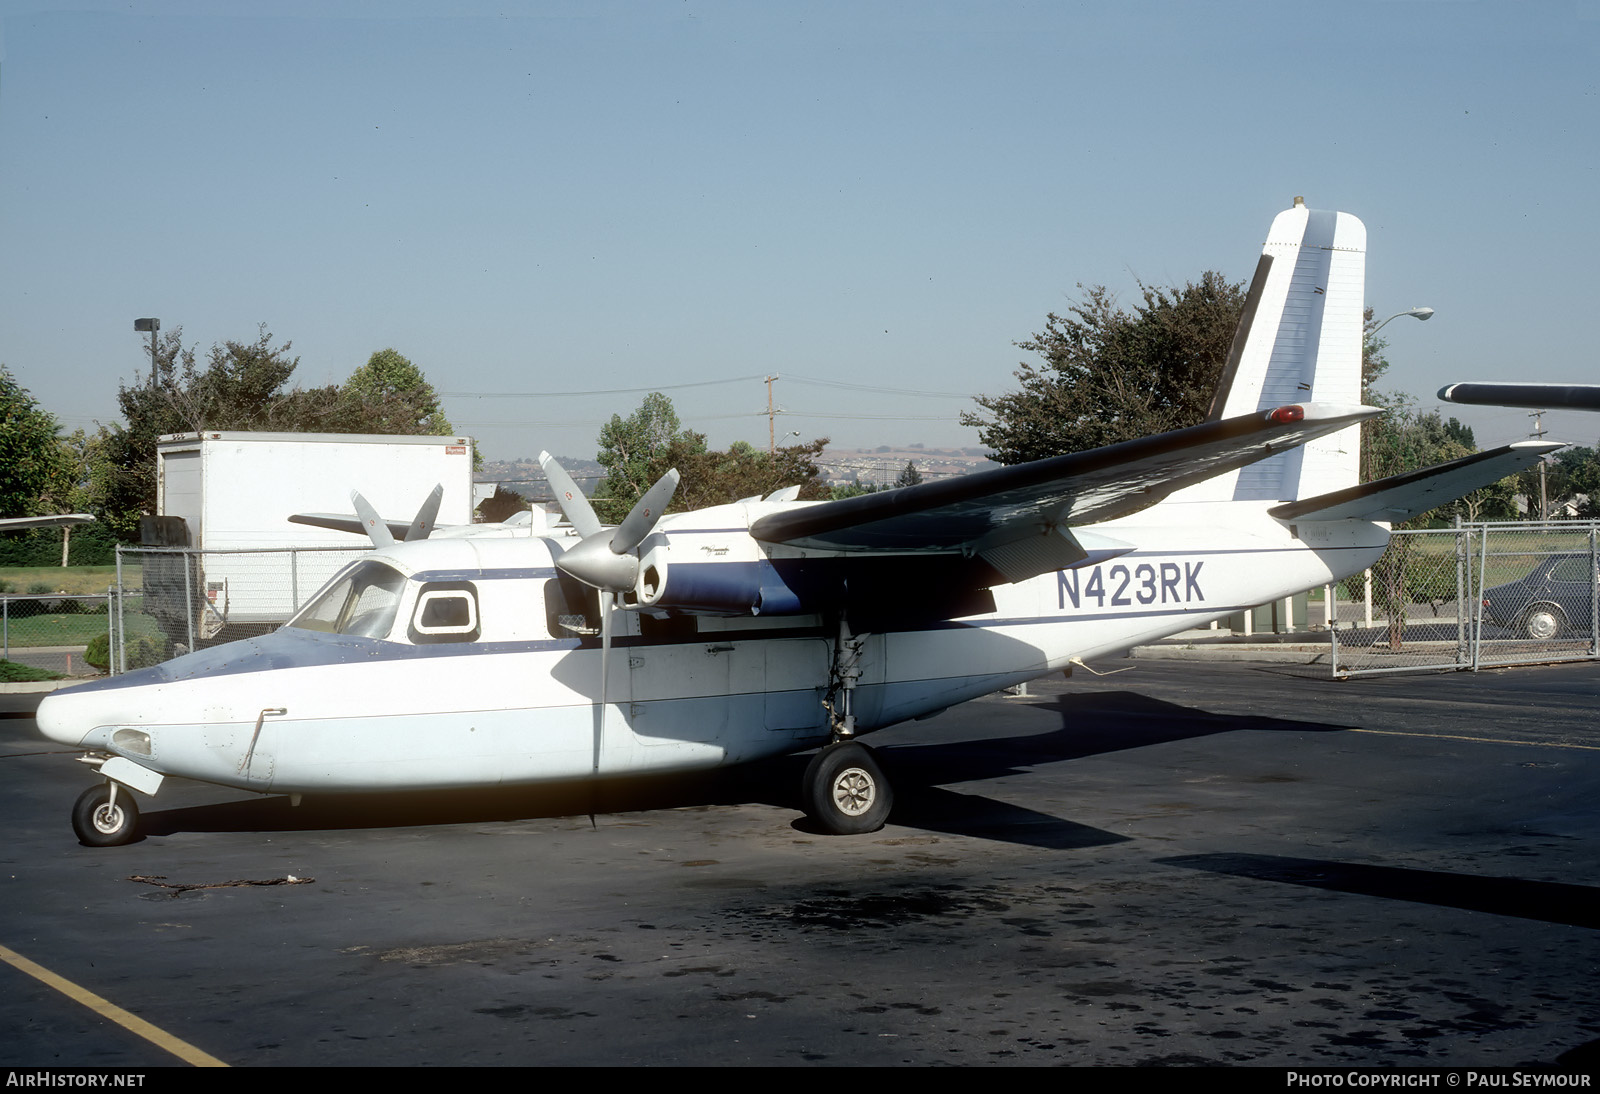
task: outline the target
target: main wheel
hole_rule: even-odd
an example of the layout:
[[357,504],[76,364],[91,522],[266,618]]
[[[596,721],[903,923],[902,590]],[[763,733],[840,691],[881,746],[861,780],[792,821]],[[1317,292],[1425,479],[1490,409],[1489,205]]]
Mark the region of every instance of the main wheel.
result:
[[72,812],[72,824],[80,842],[87,846],[114,846],[130,842],[137,835],[138,809],[132,791],[120,787],[113,804],[110,784],[102,783],[88,788],[77,800]]
[[807,815],[829,834],[863,834],[878,830],[885,824],[892,806],[892,790],[869,748],[853,742],[841,742],[826,747],[813,758],[807,768],[802,789]]
[[1541,641],[1554,638],[1561,634],[1566,625],[1566,620],[1560,608],[1550,603],[1539,603],[1530,607],[1521,618],[1521,629],[1527,638]]

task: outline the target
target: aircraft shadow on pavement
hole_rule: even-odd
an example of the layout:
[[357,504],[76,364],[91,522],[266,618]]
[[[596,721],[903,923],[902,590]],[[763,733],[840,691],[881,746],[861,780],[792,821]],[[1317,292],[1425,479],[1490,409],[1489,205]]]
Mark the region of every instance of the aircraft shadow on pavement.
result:
[[1234,876],[1536,920],[1591,929],[1600,927],[1600,888],[1499,876],[1484,876],[1271,855],[1214,853],[1162,858],[1154,861],[1167,865]]
[[[1059,713],[1061,727],[1047,732],[921,744],[891,744],[878,751],[897,795],[892,824],[1052,849],[1069,849],[1124,841],[1125,837],[985,796],[946,789],[947,785],[1002,778],[1039,767],[1106,753],[1242,730],[1334,731],[1343,727],[1273,718],[1223,715],[1122,691],[1068,694],[1033,707]],[[801,755],[711,773],[531,787],[384,794],[309,796],[296,808],[281,796],[145,811],[143,833],[156,836],[188,831],[300,831],[389,828],[621,814],[658,809],[761,803],[800,812],[800,780],[809,756]],[[793,825],[800,831],[815,831],[803,817]]]

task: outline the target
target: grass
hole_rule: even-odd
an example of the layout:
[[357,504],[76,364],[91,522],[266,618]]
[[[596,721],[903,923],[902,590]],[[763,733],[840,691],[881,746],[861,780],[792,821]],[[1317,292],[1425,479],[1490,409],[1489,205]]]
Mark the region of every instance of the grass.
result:
[[[108,618],[104,610],[96,613],[49,613],[18,618],[13,614],[7,621],[5,631],[6,643],[11,649],[45,646],[83,646],[96,636],[108,634]],[[153,618],[130,610],[124,617],[124,627],[128,640],[140,636],[158,636],[160,632]]]
[[[103,595],[116,581],[116,566],[44,567],[0,567],[0,592],[26,593],[29,588],[38,585],[47,585],[51,591],[74,595]],[[141,567],[124,565],[123,570],[125,585],[132,590],[142,586]]]
[[0,683],[27,682],[46,680],[57,680],[66,678],[61,674],[6,660],[0,659]]

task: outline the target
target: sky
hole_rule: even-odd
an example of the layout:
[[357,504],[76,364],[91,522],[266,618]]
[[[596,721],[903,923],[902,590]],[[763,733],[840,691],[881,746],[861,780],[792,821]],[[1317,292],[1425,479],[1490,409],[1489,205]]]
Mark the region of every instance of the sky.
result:
[[[132,320],[152,315],[201,350],[268,330],[300,357],[297,384],[336,384],[385,346],[409,356],[443,394],[447,417],[493,461],[550,452],[592,458],[599,424],[660,389],[712,444],[767,443],[767,376],[772,375],[778,438],[830,436],[840,446],[979,446],[977,430],[956,421],[975,394],[1010,391],[1024,340],[1096,283],[1136,301],[1139,284],[1183,284],[1211,268],[1247,280],[1273,216],[1295,198],[1362,217],[1369,231],[1367,300],[1380,317],[1426,304],[1435,317],[1388,324],[1389,386],[1433,407],[1440,385],[1473,378],[1600,382],[1592,331],[1600,236],[1600,0],[1267,3],[1095,2],[548,2],[289,0],[257,4],[162,0],[50,4],[0,3],[0,360],[68,430],[117,420],[116,389],[149,367]],[[1527,435],[1528,411],[1447,406],[1488,446]],[[1600,417],[1558,412],[1543,423],[1557,439],[1596,444]]]

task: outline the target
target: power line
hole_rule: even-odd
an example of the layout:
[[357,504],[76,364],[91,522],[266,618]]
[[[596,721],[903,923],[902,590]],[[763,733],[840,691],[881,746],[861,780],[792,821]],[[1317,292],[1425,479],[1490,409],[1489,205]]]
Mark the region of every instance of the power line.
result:
[[808,377],[786,372],[782,378],[803,384],[808,384],[874,392],[922,397],[972,399],[977,396],[969,392],[955,393],[859,384]]
[[625,394],[662,391],[731,384],[765,379],[765,373],[731,378],[664,385],[660,384],[638,387],[570,391],[496,392],[448,391],[440,393],[443,397],[456,398],[546,398]]

